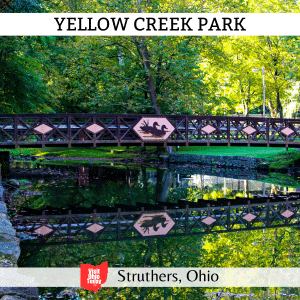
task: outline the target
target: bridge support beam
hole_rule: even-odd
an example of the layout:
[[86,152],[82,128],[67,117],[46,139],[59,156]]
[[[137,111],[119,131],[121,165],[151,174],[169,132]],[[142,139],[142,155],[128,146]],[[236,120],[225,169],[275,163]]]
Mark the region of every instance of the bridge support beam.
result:
[[8,178],[10,171],[10,156],[9,151],[0,151],[0,158],[1,172],[2,178]]

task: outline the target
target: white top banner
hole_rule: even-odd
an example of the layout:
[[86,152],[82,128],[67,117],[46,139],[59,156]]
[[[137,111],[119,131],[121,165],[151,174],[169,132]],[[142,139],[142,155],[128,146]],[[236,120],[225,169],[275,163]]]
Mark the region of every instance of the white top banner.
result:
[[290,35],[295,36],[300,35],[300,17],[298,13],[294,13],[244,14],[209,13],[197,14],[171,13],[162,14],[158,13],[149,14],[139,13],[134,14],[126,13],[99,13],[95,14],[81,13],[48,13],[38,14],[32,13],[28,14],[24,13],[2,13],[0,16],[0,36],[7,36],[98,36],[206,36],[239,35],[243,36],[260,35],[272,35],[283,36]]

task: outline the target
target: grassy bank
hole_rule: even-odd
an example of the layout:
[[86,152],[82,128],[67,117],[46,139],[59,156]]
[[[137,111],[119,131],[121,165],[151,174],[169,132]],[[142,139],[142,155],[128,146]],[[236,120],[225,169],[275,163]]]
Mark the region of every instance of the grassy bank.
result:
[[[22,156],[27,156],[32,155],[40,158],[45,157],[50,157],[73,158],[93,158],[97,159],[106,158],[108,159],[113,158],[121,158],[128,159],[136,157],[136,155],[140,154],[142,150],[141,147],[130,147],[128,150],[125,146],[123,147],[109,147],[87,148],[63,148],[59,147],[35,148],[28,148],[10,149],[11,155],[15,157]],[[8,150],[6,149],[0,149],[0,150]],[[152,150],[154,149],[149,149],[149,151]],[[153,148],[155,147],[148,147]]]
[[[106,158],[114,157],[123,158],[131,157],[142,152],[142,147],[135,146],[127,147],[123,146],[119,147],[114,146],[114,147],[83,148],[66,148],[58,147],[36,148],[29,148],[9,149],[11,155],[16,156],[25,155],[23,156],[32,155],[39,157],[51,156],[54,157],[71,157]],[[262,158],[266,158],[287,153],[293,155],[300,152],[293,149],[291,149],[287,152],[285,148],[249,147],[239,147],[233,146],[229,147],[223,146],[194,146],[184,147],[182,146],[175,152],[185,154],[209,155],[230,156],[246,156]],[[145,147],[147,152],[152,152],[156,151],[156,147],[147,146]],[[8,149],[0,149],[0,151],[4,151]]]
[[230,146],[232,147],[220,146],[221,147],[213,146],[209,147],[205,146],[191,146],[187,147],[180,147],[177,153],[188,154],[206,155],[221,156],[245,156],[264,159],[265,162],[269,164],[269,170],[288,168],[294,166],[300,166],[300,152],[294,149],[289,149],[287,152],[285,148],[259,147],[242,147]]
[[[187,147],[180,147],[177,153],[188,154],[206,155],[221,156],[246,156],[260,158],[266,158],[287,152],[285,148],[258,147],[249,147],[229,146],[231,147],[223,146],[191,146]],[[291,148],[287,153],[293,153],[298,152]]]
[[[219,146],[192,146],[186,147],[180,146],[176,153],[187,154],[225,156],[247,156],[265,159],[263,160],[270,165],[270,169],[279,169],[288,168],[294,166],[300,166],[300,152],[293,149],[286,150],[285,148],[259,147],[241,147],[233,146],[229,147],[223,146],[217,147]],[[140,154],[150,154],[155,152],[157,148],[149,146],[146,147],[146,153],[143,148],[138,146],[124,147],[126,146],[118,147],[112,147],[84,148],[66,148],[52,147],[40,149],[38,148],[27,148],[11,149],[10,152],[14,157],[33,155],[39,158],[48,157],[57,157],[65,159],[72,158],[82,158],[85,162],[84,158],[112,160],[117,158],[126,159],[136,159],[142,156]],[[0,150],[8,150],[6,149],[0,149]]]

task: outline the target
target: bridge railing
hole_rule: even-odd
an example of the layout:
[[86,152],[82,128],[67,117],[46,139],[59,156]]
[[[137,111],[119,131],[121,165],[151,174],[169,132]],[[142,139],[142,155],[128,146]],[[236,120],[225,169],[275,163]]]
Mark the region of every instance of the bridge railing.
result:
[[[40,147],[53,146],[91,146],[95,147],[101,145],[127,145],[134,144],[138,145],[149,144],[176,145],[245,145],[298,147],[300,142],[300,119],[283,119],[213,116],[199,116],[163,115],[159,116],[136,114],[129,115],[113,114],[22,114],[20,115],[0,115],[0,147],[25,147],[36,146]],[[170,133],[166,138],[143,139],[139,133],[139,125],[141,120],[155,119],[160,120],[167,119],[172,129],[168,129]]]

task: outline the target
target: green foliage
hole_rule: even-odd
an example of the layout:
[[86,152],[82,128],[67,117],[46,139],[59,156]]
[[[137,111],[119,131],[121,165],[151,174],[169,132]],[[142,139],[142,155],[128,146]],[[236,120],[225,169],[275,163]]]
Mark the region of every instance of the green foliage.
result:
[[300,165],[300,153],[297,151],[285,151],[274,156],[270,157],[265,160],[268,164],[269,162],[269,169],[282,169],[292,167],[299,167]]
[[[298,95],[300,74],[297,64],[300,55],[299,37],[265,37],[261,36],[241,37],[207,37],[203,36],[193,37],[178,36],[136,37],[106,36],[92,37],[0,37],[0,104],[3,112],[13,113],[38,112],[67,112],[120,113],[158,113],[216,115],[230,115],[236,113],[248,114],[252,111],[262,106],[262,72],[252,73],[253,68],[265,68],[266,94],[266,102],[272,117],[279,116],[292,117],[298,111],[299,101]],[[195,1],[191,2],[168,0],[163,2],[155,0],[147,1],[106,1],[52,0],[41,2],[37,0],[16,1],[5,12],[25,12],[122,12],[164,13],[173,12],[189,13],[210,12],[245,12],[249,13],[274,12],[299,12],[299,7],[295,1],[286,1],[282,4],[276,0],[262,1]]]
[[44,46],[41,46],[40,42],[44,40],[43,38],[27,37],[0,37],[0,105],[3,113],[47,112],[51,112],[52,108],[49,106],[51,101],[49,98],[50,95],[47,89],[47,83],[43,63],[43,56]]
[[290,176],[287,174],[278,173],[274,172],[270,172],[266,178],[261,181],[265,182],[270,183],[274,185],[277,185],[289,187],[293,187],[298,188],[299,186],[299,182],[297,179],[297,178]]
[[[182,114],[217,115],[246,114],[262,105],[262,73],[253,73],[251,69],[265,67],[267,105],[273,117],[280,116],[291,117],[299,108],[299,37],[163,37],[0,37],[0,105],[2,113],[52,112],[133,113],[155,113],[153,100],[150,96],[149,77],[153,79],[153,88],[159,108],[162,113]],[[77,267],[82,263],[98,264],[107,259],[111,267],[121,264],[125,266],[178,267],[299,267],[299,233],[297,228],[280,228],[275,230],[224,234],[201,237],[187,237],[127,243],[123,242],[88,245],[48,246],[44,248],[22,249],[19,266],[42,267]],[[52,0],[43,2],[27,1],[16,1],[6,12],[103,12],[142,12],[146,13],[163,12],[226,12],[276,13],[299,12],[299,5],[294,1],[261,0],[205,1],[166,0],[134,1],[106,1]],[[203,289],[149,289],[143,288],[125,289],[104,289],[95,295],[91,293],[82,293],[97,299],[202,299]],[[80,150],[50,149],[39,150],[41,155],[106,158],[112,157],[124,157],[124,153],[110,153],[96,149],[86,151]],[[62,196],[62,205],[79,202],[89,198],[96,201],[95,194],[88,190],[80,191],[74,188],[74,194],[67,193],[61,186],[51,187],[47,190],[53,194],[53,188]],[[229,148],[222,148],[222,155],[246,155],[265,158],[283,149]],[[216,197],[213,191],[190,188],[185,191],[171,191],[169,197],[174,200],[184,194],[192,200],[200,196]],[[298,165],[300,158],[293,152],[276,156],[273,161],[274,167]],[[125,199],[126,189],[120,184],[118,191],[109,184],[98,189],[112,198]],[[213,147],[185,149],[181,147],[182,152],[213,155]],[[33,199],[33,206],[40,206],[54,202],[53,195]],[[147,196],[141,185],[137,185],[138,197],[143,199]],[[37,154],[32,149],[12,153]],[[140,49],[147,50],[148,58],[140,53]],[[155,191],[149,187],[149,193],[154,197]],[[150,64],[145,68],[145,61]]]
[[42,7],[42,1],[38,0],[16,0],[14,1],[9,1],[13,3],[12,4],[8,6],[8,8],[3,12],[6,13],[40,13],[44,12],[43,8]]

